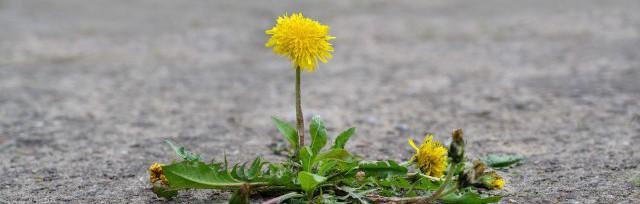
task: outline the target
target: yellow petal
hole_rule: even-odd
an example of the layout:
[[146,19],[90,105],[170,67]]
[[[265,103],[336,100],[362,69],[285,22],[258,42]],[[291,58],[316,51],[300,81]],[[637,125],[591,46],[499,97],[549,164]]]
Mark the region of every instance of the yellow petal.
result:
[[432,142],[433,140],[434,135],[432,134],[428,134],[425,136],[425,140],[424,138],[423,143]]
[[417,151],[419,151],[419,148],[417,147],[412,139],[408,139],[408,141],[410,145],[411,146]]

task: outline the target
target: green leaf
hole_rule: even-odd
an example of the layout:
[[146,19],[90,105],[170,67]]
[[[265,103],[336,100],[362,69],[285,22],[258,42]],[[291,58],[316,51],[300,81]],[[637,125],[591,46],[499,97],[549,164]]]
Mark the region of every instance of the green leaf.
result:
[[240,180],[243,178],[243,174],[242,176],[239,172],[238,174],[239,165],[238,167],[239,164],[233,164],[235,165],[231,168],[231,172],[229,172],[229,175],[234,178]]
[[183,159],[189,161],[200,161],[202,160],[200,156],[191,152],[187,150],[183,147],[181,146],[177,146],[174,144],[169,140],[165,140],[165,141],[175,152],[175,153]]
[[280,132],[290,144],[291,145],[291,149],[297,149],[299,141],[298,140],[298,134],[296,130],[287,123],[275,117],[272,117],[272,119],[277,128]]
[[503,155],[489,154],[481,160],[489,166],[495,168],[504,168],[509,167],[513,165],[515,165],[521,162],[524,158],[523,156],[515,155]]
[[405,175],[408,170],[406,167],[402,166],[391,160],[385,161],[361,161],[359,164],[358,169],[365,172],[366,176],[374,176],[383,178],[395,175]]
[[248,179],[253,179],[259,175],[261,171],[263,166],[267,164],[267,162],[265,162],[259,157],[257,157],[252,163],[247,173]]
[[269,203],[275,203],[279,204],[284,202],[285,201],[290,199],[295,198],[303,197],[303,195],[299,193],[295,192],[291,192],[277,197],[270,200],[268,201],[274,201]]
[[224,157],[224,163],[223,164],[225,169],[229,168],[228,167],[228,161],[226,152],[223,153]]
[[320,117],[316,115],[312,119],[310,126],[311,142],[311,149],[314,155],[315,154],[316,154],[326,145],[327,141],[327,133],[325,128],[324,123]]
[[423,190],[435,190],[439,188],[441,184],[441,182],[435,182],[427,179],[421,178],[414,182],[410,182],[407,177],[401,176],[394,176],[384,179],[378,180],[378,184],[385,187],[400,188],[406,189]]
[[349,198],[357,200],[359,203],[363,204],[367,204],[371,203],[367,200],[366,196],[376,191],[378,189],[361,190],[358,188],[353,188],[346,186],[342,186],[337,188],[347,193],[348,194],[344,196],[341,198],[345,199]]
[[352,135],[355,133],[356,129],[352,127],[338,135],[335,140],[334,142],[334,146],[331,148],[338,149],[344,149],[345,145]]
[[305,192],[313,192],[318,185],[326,181],[327,179],[328,178],[318,175],[306,171],[302,171],[298,173],[298,179],[302,188]]
[[315,157],[311,150],[308,146],[304,146],[304,147],[300,149],[299,158],[300,156],[301,165],[303,166],[303,170],[307,171],[311,171],[312,165],[313,165],[314,157]]
[[237,165],[233,167],[235,171],[237,166],[237,170],[235,175],[238,176],[235,178],[242,180],[246,179],[248,177],[245,174],[245,173],[244,169],[246,168],[246,164],[248,163],[244,162],[241,166],[238,167]]
[[325,160],[345,160],[352,156],[351,155],[348,151],[347,151],[343,149],[330,149],[330,150],[323,152],[322,152],[315,157],[313,164]]
[[325,176],[330,172],[337,166],[337,162],[335,161],[326,161],[328,162],[323,162],[318,168],[318,169],[317,173],[322,176]]
[[[179,189],[236,189],[244,185],[264,185],[268,182],[254,181],[256,182],[248,181],[244,181],[234,177],[234,176],[219,164],[212,164],[208,165],[200,161],[183,161],[181,162],[175,163],[163,166],[163,172],[167,179],[169,184],[169,187],[174,190]],[[241,172],[244,172],[244,169],[240,169]]]
[[178,193],[176,190],[170,190],[164,187],[155,185],[152,187],[152,191],[159,197],[167,199],[171,199],[179,194]]
[[338,196],[331,194],[322,194],[315,200],[319,202],[317,203],[328,204],[348,204],[347,200],[340,196]]
[[296,175],[294,173],[291,169],[286,167],[282,164],[269,164],[268,169],[268,177],[267,181],[271,184],[279,186],[284,186],[294,188],[298,186],[294,183]]
[[499,202],[501,200],[501,196],[495,196],[483,197],[479,194],[475,192],[468,191],[464,191],[466,192],[460,193],[456,192],[448,194],[439,199],[446,204],[482,204]]

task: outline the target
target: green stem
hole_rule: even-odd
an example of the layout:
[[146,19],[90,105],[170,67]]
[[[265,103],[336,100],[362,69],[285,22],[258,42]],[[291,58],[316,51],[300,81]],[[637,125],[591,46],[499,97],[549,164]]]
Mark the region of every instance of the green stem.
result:
[[306,192],[307,196],[307,200],[309,204],[314,203],[312,202],[313,196],[313,191],[308,191],[310,192]]
[[419,178],[418,181],[414,182],[410,187],[407,192],[406,191],[403,195],[403,197],[405,197],[412,192],[415,186],[420,180]]
[[436,200],[441,198],[451,193],[456,191],[458,186],[457,185],[459,184],[454,184],[453,187],[443,193],[442,193],[437,197],[432,200]]
[[[304,119],[302,111],[301,102],[301,90],[300,86],[301,76],[301,68],[298,66],[296,69],[295,89],[296,105],[296,119],[297,119],[296,123],[299,140],[299,143],[298,148],[302,148],[303,147],[305,142],[304,141],[305,136],[304,131]],[[296,155],[298,151],[296,151]]]
[[435,201],[445,189],[451,181],[451,178],[453,174],[453,172],[456,168],[454,167],[457,167],[457,163],[455,163],[450,165],[448,170],[447,175],[444,181],[444,182],[437,191],[433,194],[432,195],[427,202],[430,203],[433,201]]
[[282,202],[283,201],[292,198],[300,197],[304,196],[296,192],[291,192],[286,194],[285,194],[271,199],[264,202],[261,204],[277,204]]
[[417,177],[428,179],[434,181],[441,181],[444,179],[430,176],[420,173],[407,173],[407,178],[414,179]]

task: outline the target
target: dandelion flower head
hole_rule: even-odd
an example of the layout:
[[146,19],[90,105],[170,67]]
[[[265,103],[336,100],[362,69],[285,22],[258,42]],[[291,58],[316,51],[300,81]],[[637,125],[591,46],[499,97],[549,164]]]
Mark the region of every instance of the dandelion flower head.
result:
[[271,37],[265,45],[267,47],[272,47],[274,53],[288,57],[292,62],[293,66],[311,72],[315,70],[318,61],[325,63],[332,58],[333,47],[328,41],[335,38],[329,35],[329,26],[321,24],[314,20],[305,17],[300,13],[295,13],[290,15],[284,15],[279,17],[275,26],[264,32]]
[[412,158],[413,161],[415,158],[418,168],[425,174],[431,176],[438,177],[442,177],[447,167],[447,149],[443,145],[436,141],[433,141],[433,135],[429,134],[425,138],[423,142],[419,147],[415,145],[414,141],[411,139],[409,139],[409,144],[417,151]]

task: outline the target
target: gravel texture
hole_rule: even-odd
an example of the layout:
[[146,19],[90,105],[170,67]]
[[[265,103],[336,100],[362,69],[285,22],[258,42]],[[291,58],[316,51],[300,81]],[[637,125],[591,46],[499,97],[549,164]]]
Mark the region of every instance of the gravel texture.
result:
[[[314,72],[303,74],[303,107],[307,116],[322,115],[332,134],[355,125],[359,132],[346,147],[369,159],[408,159],[411,149],[406,142],[408,137],[419,139],[427,132],[436,133],[439,140],[446,141],[452,129],[463,128],[467,134],[469,154],[480,156],[493,153],[512,153],[527,156],[526,164],[500,172],[507,180],[503,203],[640,203],[640,185],[631,181],[640,176],[640,1],[552,0],[519,1],[513,0],[346,1],[190,1],[152,0],[72,1],[0,0],[0,182],[0,203],[135,203],[162,202],[149,189],[147,167],[155,161],[168,162],[176,158],[163,140],[169,138],[211,159],[221,159],[224,151],[232,161],[240,162],[260,155],[275,161],[284,159],[273,154],[268,145],[282,141],[269,117],[275,115],[294,122],[293,71],[287,61],[263,46],[267,39],[264,33],[281,13],[300,11],[330,26],[335,39],[335,58]],[[203,191],[181,193],[176,202],[224,202],[225,195]]]

